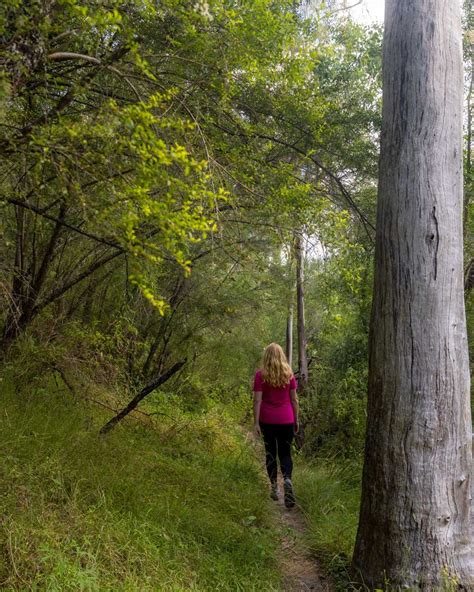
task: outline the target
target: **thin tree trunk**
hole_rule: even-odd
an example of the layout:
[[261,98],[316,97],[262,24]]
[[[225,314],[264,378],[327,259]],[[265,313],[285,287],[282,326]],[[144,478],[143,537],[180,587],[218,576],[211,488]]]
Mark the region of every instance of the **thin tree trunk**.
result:
[[298,349],[298,364],[299,378],[298,383],[299,391],[304,392],[308,382],[308,366],[306,346],[305,320],[304,305],[304,287],[303,283],[304,277],[304,252],[302,244],[302,239],[301,235],[297,235],[295,241],[296,266],[297,278],[296,284],[297,296],[297,327]]
[[11,342],[28,326],[34,315],[33,311],[47,275],[61,231],[61,221],[64,217],[66,210],[65,204],[61,204],[59,212],[59,220],[54,226],[47,244],[44,250],[39,270],[35,274],[35,250],[33,249],[31,266],[26,271],[25,238],[26,234],[25,225],[25,211],[19,207],[17,217],[18,221],[17,244],[14,275],[12,285],[12,305],[11,310],[7,316],[4,324],[3,333],[0,349],[6,350]]
[[294,245],[290,242],[288,250],[288,270],[289,282],[288,303],[288,307],[286,327],[286,335],[285,352],[288,363],[292,368],[293,356],[293,327],[294,305],[293,303],[294,299],[294,281],[293,272],[294,250]]
[[15,208],[16,225],[15,248],[15,256],[13,268],[13,272],[11,292],[10,307],[5,319],[2,334],[2,343],[9,343],[11,334],[12,336],[17,330],[18,320],[23,311],[23,304],[25,297],[25,266],[24,262],[25,256],[24,252],[25,250],[25,211],[20,208]]
[[462,170],[462,64],[460,3],[443,0],[387,0],[384,45],[383,117],[380,164],[374,289],[369,354],[368,420],[360,518],[353,563],[371,589],[389,582],[393,589],[438,590],[443,578],[473,591],[474,577],[470,522],[472,453],[469,372],[463,291]]
[[146,386],[130,401],[126,407],[104,425],[100,430],[100,434],[105,434],[115,427],[120,421],[136,408],[139,403],[149,394],[155,390],[169,379],[180,370],[187,360],[185,359],[176,363],[164,373]]
[[5,323],[4,332],[0,344],[0,357],[5,354],[10,346],[15,340],[29,325],[44,308],[58,299],[73,287],[91,275],[96,271],[114,259],[123,254],[121,251],[116,251],[110,255],[106,256],[92,264],[89,268],[78,275],[64,285],[54,289],[40,301],[35,303],[27,310],[18,314],[18,318],[12,319],[9,317]]
[[286,330],[286,344],[285,351],[287,359],[289,365],[292,366],[293,339],[293,306],[292,301],[289,306],[288,311]]
[[[187,294],[187,289],[189,286],[189,279],[183,276],[180,269],[179,274],[172,294],[169,300],[169,304],[171,311],[167,317],[162,318],[155,338],[151,345],[147,356],[142,368],[142,374],[145,378],[150,374],[153,362],[159,347],[164,342],[160,358],[162,359],[172,333],[170,326],[177,310],[184,300]],[[158,362],[158,368],[160,369],[162,363]]]

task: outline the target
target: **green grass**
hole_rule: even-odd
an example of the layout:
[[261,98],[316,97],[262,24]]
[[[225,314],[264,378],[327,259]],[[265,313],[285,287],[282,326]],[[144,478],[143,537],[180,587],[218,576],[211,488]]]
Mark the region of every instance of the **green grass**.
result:
[[305,515],[307,525],[306,542],[310,549],[320,560],[324,568],[330,575],[337,590],[345,591],[359,588],[351,585],[350,565],[355,539],[358,521],[360,493],[361,465],[355,462],[318,459],[310,462],[299,459],[296,464],[294,475],[295,487],[299,502]]
[[1,590],[98,591],[163,591],[224,590],[235,591],[280,590],[280,576],[275,559],[278,541],[261,469],[252,450],[244,441],[234,421],[217,410],[194,416],[174,409],[174,420],[164,417],[158,428],[145,427],[133,421],[125,422],[104,438],[96,435],[107,415],[79,401],[73,401],[69,393],[40,391],[15,394],[3,381],[0,426],[0,584]]

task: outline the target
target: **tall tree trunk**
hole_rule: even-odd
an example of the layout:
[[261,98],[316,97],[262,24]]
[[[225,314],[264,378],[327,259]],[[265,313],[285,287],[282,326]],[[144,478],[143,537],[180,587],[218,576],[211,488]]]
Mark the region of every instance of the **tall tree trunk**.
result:
[[286,331],[286,344],[285,351],[289,366],[292,366],[293,337],[293,304],[294,303],[290,302],[288,310],[287,322]]
[[[465,177],[466,183],[464,189],[464,205],[463,220],[464,236],[466,236],[468,224],[469,205],[472,198],[472,193],[474,181],[472,174],[472,123],[473,111],[472,107],[473,87],[474,61],[474,31],[468,31],[469,39],[470,55],[469,82],[469,88],[466,101],[467,115],[466,151],[466,164]],[[467,6],[468,18],[468,27],[472,22],[472,6]]]
[[297,276],[296,280],[297,300],[297,327],[298,349],[298,361],[299,379],[298,384],[300,392],[304,392],[308,381],[308,365],[306,347],[305,320],[304,307],[304,288],[303,284],[304,274],[304,252],[302,244],[302,239],[301,235],[297,235],[295,239],[296,268]]
[[360,519],[353,561],[368,586],[380,585],[387,580],[395,587],[433,591],[447,573],[469,590],[474,590],[473,563],[470,527],[471,473],[471,426],[469,373],[463,287],[462,204],[462,92],[463,88],[460,3],[443,0],[387,0],[384,46],[383,118],[380,162],[374,294],[371,323],[369,368],[368,417]]

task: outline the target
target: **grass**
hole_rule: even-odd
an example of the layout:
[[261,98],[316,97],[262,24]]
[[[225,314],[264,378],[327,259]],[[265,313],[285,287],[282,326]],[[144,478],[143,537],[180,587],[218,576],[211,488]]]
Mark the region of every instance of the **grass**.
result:
[[361,466],[358,462],[350,461],[316,459],[311,462],[297,459],[294,475],[295,487],[302,510],[305,515],[307,526],[306,541],[308,546],[321,562],[323,567],[331,576],[336,589],[341,591],[358,590],[358,587],[353,587],[349,569],[354,545],[358,520],[360,497]]
[[45,390],[15,394],[8,383],[3,382],[0,422],[0,586],[2,590],[95,591],[160,591],[228,590],[234,591],[281,590],[281,581],[275,557],[279,539],[272,523],[272,512],[260,466],[231,418],[216,410],[193,416],[175,410],[173,420],[164,417],[157,430],[130,421],[101,438],[97,434],[106,417],[101,411],[74,400],[66,391],[53,394]]

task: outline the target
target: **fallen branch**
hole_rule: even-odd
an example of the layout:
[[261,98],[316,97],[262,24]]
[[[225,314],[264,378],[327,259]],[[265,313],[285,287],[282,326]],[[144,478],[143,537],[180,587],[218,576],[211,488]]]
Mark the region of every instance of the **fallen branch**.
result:
[[128,404],[126,407],[104,425],[100,430],[100,434],[106,434],[120,421],[136,408],[139,403],[148,395],[169,379],[183,367],[187,360],[186,358],[176,363],[163,374],[159,376],[140,391],[137,394]]

